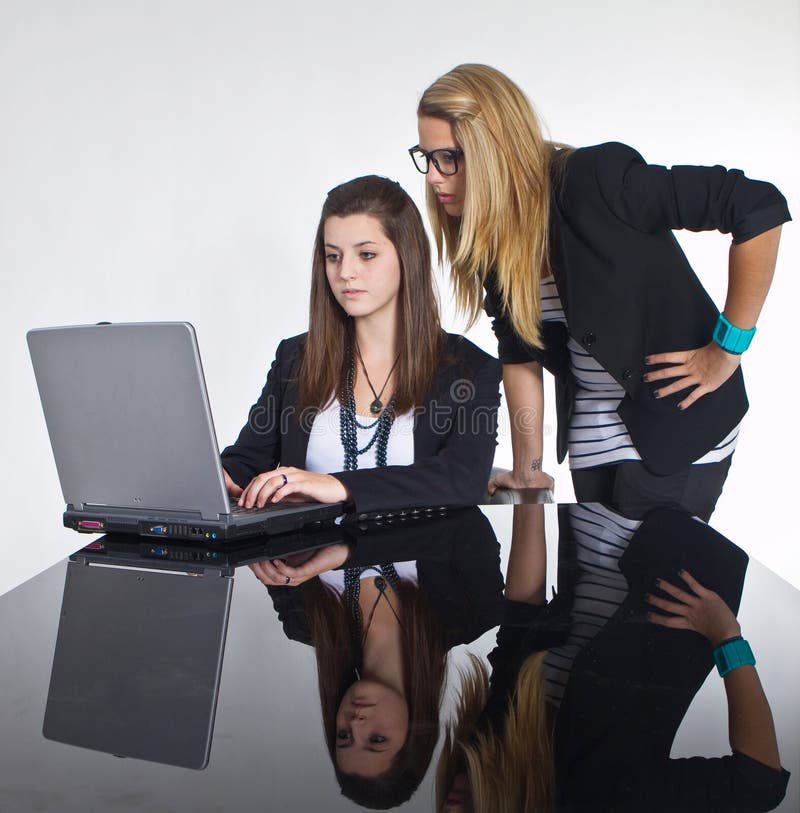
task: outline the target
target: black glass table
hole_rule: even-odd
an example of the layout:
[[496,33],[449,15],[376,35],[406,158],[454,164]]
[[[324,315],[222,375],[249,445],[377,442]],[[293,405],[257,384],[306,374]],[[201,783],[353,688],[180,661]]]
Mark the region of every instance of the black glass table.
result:
[[[4,752],[0,765],[0,810],[10,813],[33,811],[347,811],[359,806],[341,795],[325,736],[314,648],[310,644],[310,587],[274,584],[267,590],[246,565],[264,555],[285,558],[294,550],[297,562],[330,545],[347,546],[347,569],[326,577],[333,592],[367,577],[363,592],[374,591],[376,608],[396,579],[414,582],[435,616],[449,659],[439,723],[453,719],[460,673],[470,665],[468,651],[484,661],[495,646],[498,625],[509,617],[503,589],[511,548],[513,513],[520,506],[492,505],[436,516],[375,518],[277,547],[243,550],[236,556],[190,546],[147,550],[139,540],[76,537],[76,544],[95,543],[0,597],[0,722]],[[610,567],[609,591],[620,590],[585,637],[587,643],[627,612],[646,638],[647,622],[626,608],[636,592],[608,558],[614,547],[621,556],[640,527],[599,506],[536,506],[544,536],[541,550],[513,566],[541,569],[541,591],[555,608]],[[800,592],[753,559],[747,565],[738,618],[758,660],[758,671],[775,718],[782,765],[792,773],[780,810],[800,809],[800,707],[796,701],[800,667],[795,632],[800,614]],[[704,679],[672,743],[672,757],[729,755],[726,701],[716,670]],[[543,640],[567,653],[566,676],[549,687],[557,697],[569,690],[570,670],[586,656],[564,629],[564,618],[576,619],[574,607],[544,631]],[[441,736],[418,788],[399,810],[435,810],[434,777]],[[707,657],[693,642],[685,651],[687,661]],[[337,722],[333,748],[342,739]],[[669,564],[671,552],[657,566]]]

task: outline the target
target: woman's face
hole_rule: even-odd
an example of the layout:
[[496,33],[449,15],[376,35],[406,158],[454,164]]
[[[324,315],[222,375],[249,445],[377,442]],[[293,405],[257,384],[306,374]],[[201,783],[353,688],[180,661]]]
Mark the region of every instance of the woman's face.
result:
[[[464,156],[458,159],[458,171],[453,175],[443,176],[431,161],[425,178],[435,192],[437,199],[449,216],[461,217],[464,210],[466,187],[466,174]],[[418,119],[419,147],[428,153],[438,149],[459,149],[460,147],[454,136],[451,124],[445,120],[421,115]]]
[[394,245],[385,234],[379,220],[368,214],[356,214],[345,217],[330,216],[324,223],[325,263],[327,279],[331,290],[338,303],[348,315],[355,318],[388,316],[395,317],[401,278],[400,261]]
[[355,682],[346,692],[340,704],[336,718],[336,763],[338,768],[345,773],[371,778],[379,776],[391,767],[392,762],[405,743],[408,732],[408,707],[402,695],[394,689],[376,681],[361,680]]

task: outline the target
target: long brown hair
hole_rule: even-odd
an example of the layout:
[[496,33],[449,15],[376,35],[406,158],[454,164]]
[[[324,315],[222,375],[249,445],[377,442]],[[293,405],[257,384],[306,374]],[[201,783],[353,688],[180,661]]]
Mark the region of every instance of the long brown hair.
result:
[[[402,580],[393,588],[402,608],[402,626],[401,630],[404,692],[409,714],[408,736],[405,743],[394,759],[391,768],[379,777],[369,779],[335,770],[343,794],[363,806],[379,810],[397,806],[411,797],[426,773],[439,735],[439,716],[446,675],[447,651],[444,629],[423,592],[414,584]],[[344,598],[316,578],[301,586],[318,668],[318,682],[325,740],[333,765],[336,757],[336,715],[344,694],[357,678],[358,657],[351,639],[347,608]]]
[[338,186],[329,192],[323,206],[314,245],[308,334],[299,371],[299,409],[324,407],[339,390],[347,372],[353,338],[353,323],[337,302],[328,284],[325,266],[324,226],[328,218],[364,214],[377,218],[386,237],[392,242],[399,258],[401,275],[396,343],[399,359],[396,369],[395,412],[402,413],[422,403],[436,371],[442,351],[442,333],[439,319],[438,300],[433,281],[430,246],[419,210],[399,184],[383,177],[372,175],[358,178]]
[[549,246],[550,187],[549,168],[554,145],[545,140],[535,110],[520,88],[501,72],[483,64],[461,64],[438,79],[422,94],[417,114],[448,121],[463,153],[467,178],[463,216],[449,216],[429,185],[427,192],[427,205],[441,264],[446,249],[459,310],[468,316],[470,326],[478,318],[483,302],[482,286],[488,273],[495,268],[502,301],[517,334],[530,345],[541,347],[540,322],[540,280],[550,275]]

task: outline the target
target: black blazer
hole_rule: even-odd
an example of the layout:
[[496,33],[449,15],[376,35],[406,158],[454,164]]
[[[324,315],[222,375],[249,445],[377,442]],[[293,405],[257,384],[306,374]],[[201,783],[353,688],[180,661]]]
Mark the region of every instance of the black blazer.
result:
[[[554,738],[557,796],[556,811],[661,811],[665,813],[716,810],[760,811],[773,809],[784,796],[789,775],[737,752],[718,758],[670,759],[670,751],[677,731],[692,700],[714,665],[710,644],[696,632],[664,628],[646,620],[646,592],[658,592],[653,583],[658,576],[680,585],[678,572],[682,567],[720,595],[735,613],[740,603],[748,557],[743,551],[710,527],[679,510],[660,508],[649,513],[634,534],[618,563],[629,590],[616,612],[575,657],[556,720]],[[508,698],[515,688],[517,673],[529,654],[563,644],[573,623],[581,623],[571,612],[581,564],[569,506],[559,506],[558,596],[543,608],[507,603],[495,650],[488,656],[492,664],[492,692],[484,721],[498,728],[504,722]],[[605,528],[599,523],[592,532],[602,537]]]
[[[664,628],[647,621],[645,596],[658,576],[680,585],[678,571],[684,567],[705,586],[716,591],[734,612],[738,612],[748,558],[743,551],[713,529],[682,512],[670,509],[656,509],[645,518],[620,560],[620,568],[628,583],[629,593],[613,617],[575,658],[555,728],[555,748],[559,811],[641,811],[770,810],[783,799],[789,775],[736,752],[723,757],[670,759],[671,743],[692,700],[714,665],[709,643],[697,632]],[[564,506],[560,514],[560,534],[571,535],[568,511]]]
[[[657,474],[670,474],[693,462],[719,443],[739,422],[749,406],[740,369],[717,391],[706,395],[682,413],[676,406],[686,392],[656,400],[652,393],[665,382],[643,383],[645,355],[700,347],[709,343],[719,312],[695,274],[671,231],[675,229],[716,230],[732,234],[734,243],[743,242],[790,219],[785,199],[772,184],[748,179],[740,170],[709,167],[647,165],[636,151],[620,143],[609,143],[577,150],[554,159],[550,227],[550,260],[571,335],[582,344],[626,391],[618,411],[647,467]],[[502,363],[540,361],[557,376],[558,422],[558,461],[564,460],[573,389],[563,325],[545,325],[545,351],[526,346],[517,339],[502,308],[493,277],[487,280],[486,310],[494,318]]]
[[[444,630],[448,648],[475,640],[486,631],[500,623],[503,605],[503,579],[500,567],[500,545],[486,516],[476,507],[460,510],[447,518],[428,521],[410,520],[398,527],[364,531],[342,528],[343,542],[354,544],[354,552],[345,565],[349,567],[386,562],[416,561],[418,586],[426,595]],[[302,587],[267,587],[287,638],[307,644],[311,643]]]
[[[495,451],[501,369],[498,361],[461,336],[445,333],[443,360],[422,405],[415,407],[414,440],[414,465],[332,472],[350,491],[357,511],[425,506],[466,506],[479,502],[485,492]],[[235,443],[221,452],[223,466],[237,484],[243,487],[257,474],[282,465],[304,468],[313,415],[297,415],[297,371],[305,334],[281,341],[260,397],[250,410],[249,419]]]

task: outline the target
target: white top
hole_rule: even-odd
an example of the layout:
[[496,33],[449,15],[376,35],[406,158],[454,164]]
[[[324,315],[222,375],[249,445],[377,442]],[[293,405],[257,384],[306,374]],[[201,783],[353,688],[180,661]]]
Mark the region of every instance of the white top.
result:
[[[333,399],[327,407],[316,414],[310,433],[306,456],[306,469],[313,472],[324,473],[343,471],[344,455],[340,432],[340,421],[341,405],[338,399]],[[387,447],[387,465],[410,465],[414,463],[414,441],[413,434],[414,426],[413,409],[401,415],[396,415],[390,429]],[[368,426],[376,420],[374,415],[366,416],[356,415],[357,427],[357,445],[359,449],[367,445],[373,437],[377,427],[362,429],[358,424]],[[376,468],[375,454],[377,442],[369,450],[358,456],[358,469]]]
[[[410,582],[417,585],[418,581],[417,565],[416,561],[394,562],[393,564],[396,572],[401,580]],[[322,573],[319,577],[321,581],[330,586],[339,594],[344,593],[344,569],[329,571]],[[360,575],[360,579],[363,579],[376,576],[381,574],[376,566],[365,569]]]
[[[625,393],[624,388],[570,335],[568,341],[571,369],[577,385],[568,436],[570,469],[582,469],[641,459],[624,424],[617,413],[617,408]],[[553,276],[541,281],[542,321],[558,321],[567,324]],[[717,446],[695,461],[694,465],[719,462],[731,455],[735,449],[739,428],[738,424]]]

